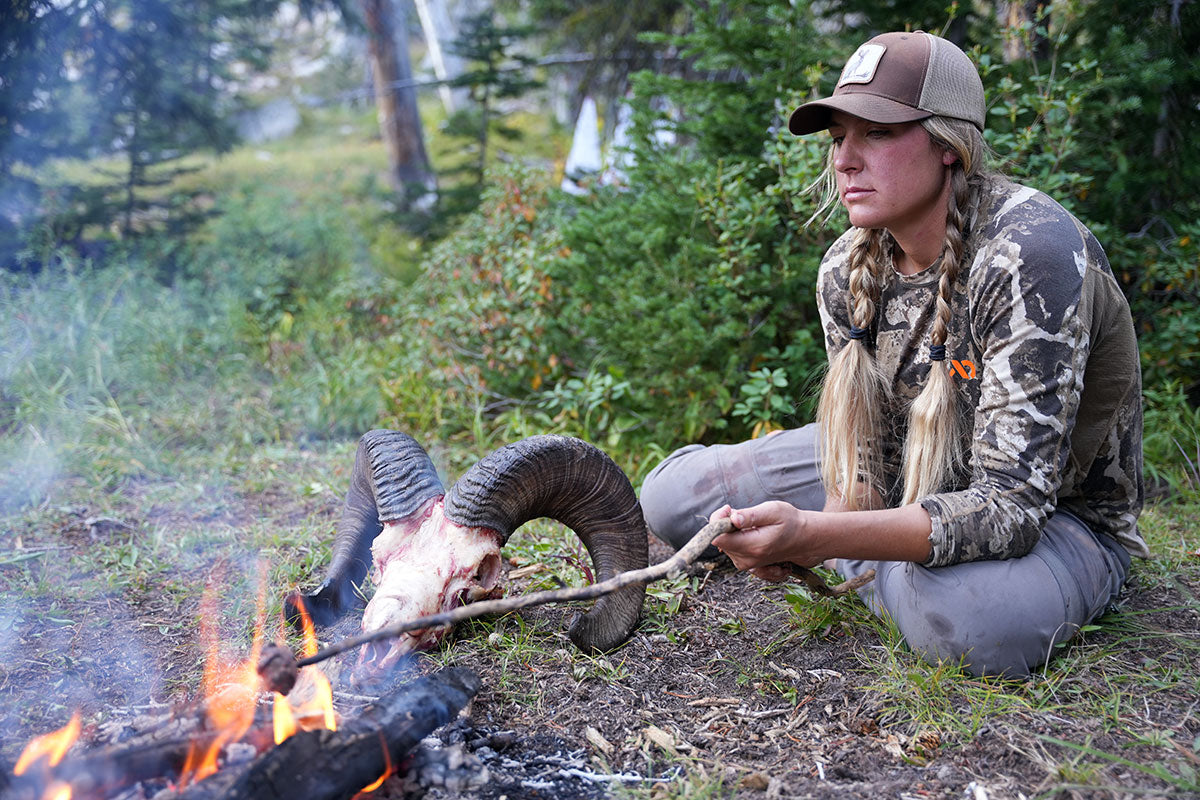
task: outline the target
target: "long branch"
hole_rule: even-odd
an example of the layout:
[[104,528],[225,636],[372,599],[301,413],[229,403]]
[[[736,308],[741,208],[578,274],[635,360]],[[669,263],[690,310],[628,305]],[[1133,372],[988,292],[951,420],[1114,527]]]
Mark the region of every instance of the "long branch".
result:
[[[675,576],[697,560],[717,536],[737,530],[727,517],[705,525],[691,540],[667,560],[646,568],[624,572],[602,582],[585,586],[539,592],[523,596],[476,602],[449,611],[417,618],[339,641],[297,662],[297,668],[317,663],[364,644],[394,637],[413,631],[452,626],[462,621],[492,614],[501,614],[543,604],[593,599],[631,585],[640,584],[644,585],[663,578]],[[792,572],[816,593],[829,597],[842,595],[860,588],[875,576],[871,569],[835,587],[829,587],[814,571],[792,564]]]

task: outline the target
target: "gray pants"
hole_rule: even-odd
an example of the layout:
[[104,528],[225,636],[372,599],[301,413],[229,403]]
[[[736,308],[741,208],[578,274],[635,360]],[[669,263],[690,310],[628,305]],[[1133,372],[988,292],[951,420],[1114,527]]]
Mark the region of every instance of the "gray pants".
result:
[[[1062,510],[1050,517],[1034,550],[1020,558],[971,562],[931,569],[911,562],[839,561],[839,571],[848,578],[874,567],[877,577],[859,593],[876,615],[890,615],[910,646],[931,662],[961,659],[972,674],[1001,674],[1022,677],[1051,657],[1055,645],[1072,637],[1079,629],[1104,611],[1124,582],[1130,562],[1129,554],[1110,537],[1093,533],[1076,517]],[[802,509],[820,510],[826,501],[819,474],[815,424],[735,445],[690,445],[672,453],[648,475],[641,489],[641,504],[651,532],[678,550],[704,525],[710,512],[727,503],[737,509],[769,500],[784,500]]]

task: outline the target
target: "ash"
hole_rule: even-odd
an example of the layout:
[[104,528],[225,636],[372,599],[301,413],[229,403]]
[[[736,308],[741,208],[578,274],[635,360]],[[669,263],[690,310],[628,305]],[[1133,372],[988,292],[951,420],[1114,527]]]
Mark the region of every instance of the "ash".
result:
[[555,798],[565,800],[589,800],[609,797],[616,786],[667,780],[620,773],[612,774],[589,761],[586,747],[576,747],[560,738],[543,734],[526,735],[515,731],[474,727],[469,720],[458,720],[423,740],[411,755],[403,774],[388,781],[394,797],[442,799],[470,797],[492,800],[521,800],[525,798]]

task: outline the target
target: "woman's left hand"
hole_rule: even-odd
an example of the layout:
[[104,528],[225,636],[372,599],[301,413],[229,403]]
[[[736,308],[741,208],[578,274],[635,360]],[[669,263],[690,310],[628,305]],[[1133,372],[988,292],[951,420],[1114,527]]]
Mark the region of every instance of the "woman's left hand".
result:
[[822,562],[822,557],[811,551],[813,543],[809,535],[806,514],[788,503],[780,501],[770,501],[745,509],[733,509],[727,504],[710,515],[710,522],[727,517],[739,530],[716,538],[712,544],[728,555],[739,570],[746,570],[765,580],[776,582],[783,580],[791,574],[790,563],[811,567]]

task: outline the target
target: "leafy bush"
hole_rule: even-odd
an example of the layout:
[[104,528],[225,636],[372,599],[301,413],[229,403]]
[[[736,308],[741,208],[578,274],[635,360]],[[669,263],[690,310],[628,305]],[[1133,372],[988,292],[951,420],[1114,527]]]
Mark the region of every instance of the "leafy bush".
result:
[[548,206],[545,181],[517,166],[493,174],[478,211],[467,217],[459,229],[432,250],[420,279],[413,285],[400,336],[393,344],[400,347],[422,346],[438,369],[428,375],[451,402],[482,407],[490,414],[528,399],[546,382],[564,374],[559,320],[561,290],[549,273],[548,265],[565,255],[558,217]]
[[[644,73],[635,78],[633,162],[623,188],[601,187],[582,200],[562,196],[517,173],[504,174],[484,210],[441,247],[427,266],[425,317],[432,338],[489,411],[510,410],[503,423],[523,427],[533,424],[614,442],[631,435],[663,445],[744,436],[810,419],[812,391],[825,360],[813,294],[818,259],[846,221],[840,213],[828,228],[804,226],[815,209],[807,188],[824,166],[826,143],[819,137],[792,137],[782,126],[787,114],[809,92],[829,92],[837,64],[861,34],[850,30],[845,41],[813,29],[815,17],[808,5],[743,0],[730,6],[691,5],[692,29],[684,35],[649,37],[675,48],[690,63],[683,77]],[[1158,241],[1124,232],[1110,220],[1089,217],[1099,177],[1092,168],[1096,145],[1088,118],[1103,97],[1111,101],[1115,81],[1074,37],[1079,27],[1065,12],[1057,27],[1010,31],[1030,44],[1028,57],[1008,64],[998,58],[1000,38],[973,49],[991,101],[987,136],[1005,172],[1056,197],[1089,224],[1108,245],[1117,274],[1128,284],[1142,333],[1148,378],[1152,383],[1196,373],[1196,273],[1191,228],[1181,222],[1163,226],[1174,238]],[[1032,45],[1037,36],[1045,38],[1048,52]]]
[[[633,84],[634,158],[626,190],[602,189],[583,201],[562,232],[571,256],[553,264],[555,281],[570,288],[563,304],[573,340],[586,344],[590,358],[575,361],[612,370],[631,384],[627,407],[642,420],[647,435],[662,444],[750,434],[759,420],[734,412],[735,403],[753,391],[750,377],[760,369],[783,370],[789,387],[804,387],[824,362],[813,291],[817,264],[832,234],[803,225],[814,209],[802,190],[824,166],[824,146],[793,137],[781,128],[793,97],[781,104],[782,86],[795,86],[798,78],[816,79],[828,41],[815,35],[808,7],[747,0],[735,10],[691,4],[694,32],[682,37],[660,37],[693,61],[686,78],[640,73]],[[780,393],[775,421],[796,424],[801,393]],[[681,109],[677,118],[664,114],[662,108]],[[664,132],[672,132],[676,144],[664,144]]]
[[1172,381],[1146,391],[1144,453],[1148,483],[1169,486],[1175,494],[1193,498],[1200,497],[1200,408],[1192,407],[1179,382]]

